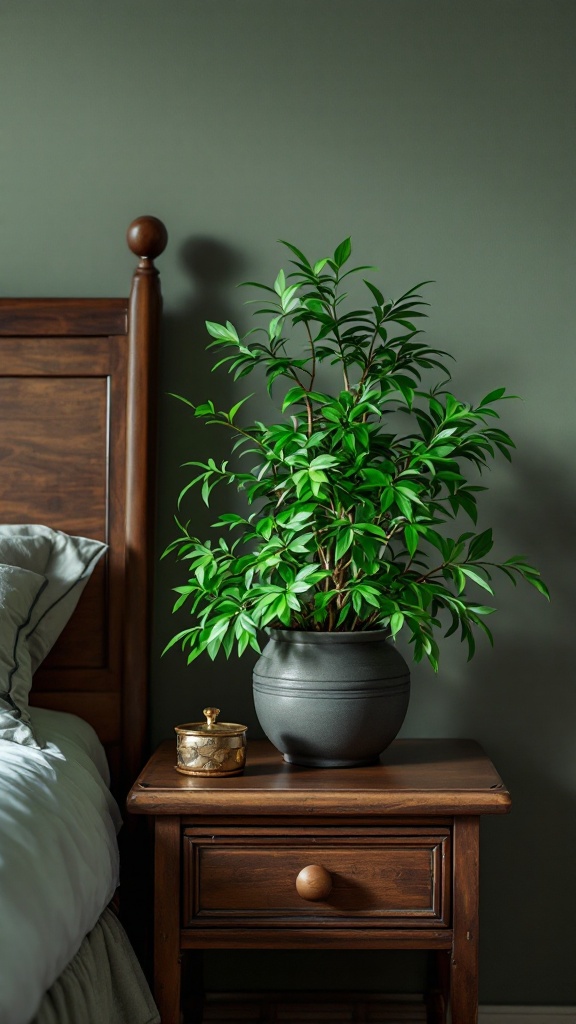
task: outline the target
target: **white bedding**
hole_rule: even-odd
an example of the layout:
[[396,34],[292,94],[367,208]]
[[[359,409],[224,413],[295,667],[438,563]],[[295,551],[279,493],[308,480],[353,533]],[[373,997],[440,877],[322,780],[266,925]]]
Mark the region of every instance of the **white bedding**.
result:
[[92,728],[80,719],[63,713],[31,709],[34,732],[44,745],[43,750],[0,739],[0,1024],[28,1024],[35,1015],[43,995],[77,951],[85,935],[91,930],[113,895],[118,882],[118,850],[116,837],[121,821],[119,810],[107,787],[107,766],[104,752]]

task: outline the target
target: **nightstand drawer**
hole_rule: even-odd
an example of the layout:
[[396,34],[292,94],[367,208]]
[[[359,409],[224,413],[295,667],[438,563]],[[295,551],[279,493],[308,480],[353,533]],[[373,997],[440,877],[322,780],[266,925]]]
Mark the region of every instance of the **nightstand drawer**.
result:
[[263,828],[248,835],[239,835],[240,830],[219,829],[211,832],[190,828],[184,829],[184,862],[183,927],[209,926],[248,919],[268,924],[271,920],[342,925],[344,920],[366,927],[372,925],[441,925],[448,922],[449,830],[415,829],[390,830],[370,828],[343,835],[332,829],[301,830],[294,834]]

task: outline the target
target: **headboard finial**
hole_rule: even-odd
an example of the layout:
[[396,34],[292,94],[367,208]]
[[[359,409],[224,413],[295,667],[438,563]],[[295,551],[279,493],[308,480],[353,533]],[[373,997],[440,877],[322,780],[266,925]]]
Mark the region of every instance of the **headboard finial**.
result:
[[165,226],[161,220],[153,216],[141,216],[133,221],[130,225],[127,232],[127,242],[131,251],[141,259],[154,259],[160,255],[166,247],[168,239],[168,234]]

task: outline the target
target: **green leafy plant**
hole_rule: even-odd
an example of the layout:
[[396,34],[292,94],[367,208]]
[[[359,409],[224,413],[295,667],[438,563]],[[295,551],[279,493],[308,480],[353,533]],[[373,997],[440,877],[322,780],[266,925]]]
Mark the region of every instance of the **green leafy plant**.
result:
[[[201,540],[177,517],[178,535],[163,554],[174,553],[188,568],[188,581],[178,588],[174,611],[187,604],[195,623],[174,635],[166,649],[179,642],[191,661],[203,652],[259,650],[258,633],[265,628],[332,631],[388,629],[393,637],[407,630],[416,662],[426,656],[436,671],[439,657],[437,634],[459,632],[473,657],[477,627],[493,639],[485,620],[495,609],[468,593],[491,594],[494,573],[526,581],[546,596],[548,592],[537,570],[518,554],[498,563],[490,560],[492,529],[477,530],[477,494],[485,488],[472,481],[499,452],[508,460],[514,442],[497,424],[496,405],[509,397],[502,386],[488,393],[475,407],[449,392],[448,354],[426,344],[416,324],[426,315],[420,289],[431,282],[420,283],[392,302],[367,278],[368,307],[346,310],[344,279],[374,267],[346,267],[352,251],[348,238],[329,256],[312,263],[295,245],[283,242],[293,255],[291,274],[280,270],[273,285],[247,282],[262,293],[254,315],[265,320],[241,337],[232,324],[206,323],[212,346],[220,355],[213,368],[225,367],[235,380],[264,369],[270,396],[282,382],[281,410],[271,423],[240,424],[238,415],[249,395],[224,412],[211,401],[195,404],[182,396],[197,418],[231,431],[236,461],[188,461],[195,474],[179,495],[179,509],[195,487],[207,505],[217,484],[230,484],[246,497],[246,516],[231,512],[217,516],[214,540]],[[339,382],[330,394],[317,385],[318,368],[326,362],[338,368]],[[451,535],[453,523],[464,513],[474,528]],[[253,463],[245,469],[241,455]]]

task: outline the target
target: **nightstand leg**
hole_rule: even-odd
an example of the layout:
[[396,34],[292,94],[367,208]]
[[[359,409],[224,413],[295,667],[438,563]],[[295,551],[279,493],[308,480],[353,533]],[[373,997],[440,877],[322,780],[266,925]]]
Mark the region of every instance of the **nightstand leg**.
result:
[[181,961],[180,944],[180,818],[176,816],[157,816],[155,820],[155,896],[154,919],[154,996],[161,1018],[161,1024],[180,1024]]
[[453,903],[453,942],[450,966],[451,1018],[453,1024],[478,1024],[478,933],[479,861],[479,817],[463,816],[454,818],[453,843],[453,876],[454,880]]

